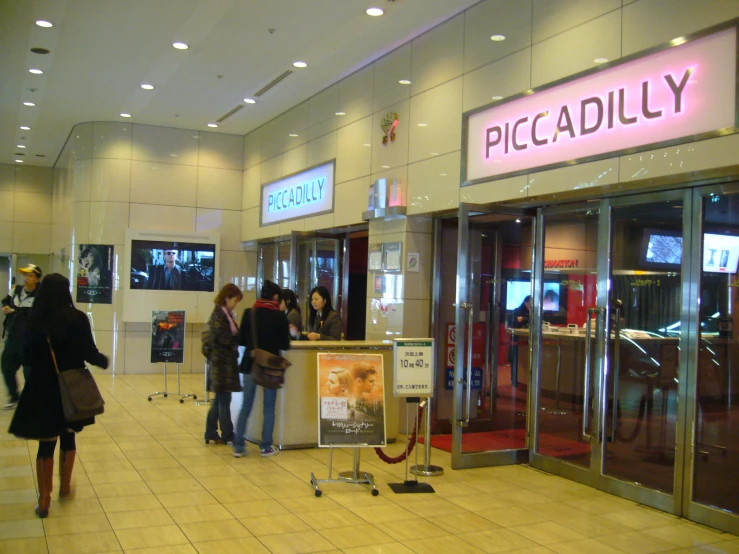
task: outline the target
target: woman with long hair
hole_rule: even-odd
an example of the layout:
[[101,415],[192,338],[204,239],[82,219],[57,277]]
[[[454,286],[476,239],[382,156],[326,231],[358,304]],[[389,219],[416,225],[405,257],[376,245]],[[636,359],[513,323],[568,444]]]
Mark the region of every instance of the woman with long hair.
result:
[[310,297],[309,331],[307,336],[309,340],[341,340],[343,325],[341,318],[337,312],[333,309],[329,291],[325,286],[317,286],[311,290]]
[[295,293],[289,289],[282,289],[280,308],[287,314],[291,338],[298,339],[301,337],[303,329],[302,316],[300,308]]
[[29,379],[24,388],[8,432],[20,438],[39,440],[39,446],[36,459],[39,500],[35,510],[39,517],[44,518],[48,516],[53,480],[53,458],[58,438],[61,444],[59,463],[60,484],[59,497],[65,497],[71,493],[71,477],[76,454],[75,433],[94,423],[94,418],[72,422],[65,421],[56,367],[59,372],[82,367],[86,362],[104,369],[108,368],[108,358],[99,352],[95,344],[87,315],[75,308],[71,297],[69,279],[59,274],[49,274],[43,279],[30,314],[24,351],[24,364],[30,367]]
[[[233,442],[234,432],[231,416],[231,394],[242,390],[239,379],[238,356],[238,342],[239,328],[234,310],[243,297],[241,290],[234,284],[228,283],[220,291],[214,300],[215,306],[208,322],[209,352],[208,351],[209,390],[215,394],[206,418],[205,442],[226,443]],[[219,437],[218,430],[219,424],[221,432]]]

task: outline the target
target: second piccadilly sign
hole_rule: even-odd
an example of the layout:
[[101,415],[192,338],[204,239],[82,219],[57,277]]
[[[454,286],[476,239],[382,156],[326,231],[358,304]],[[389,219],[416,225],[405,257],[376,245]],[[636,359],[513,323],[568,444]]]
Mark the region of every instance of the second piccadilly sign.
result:
[[731,28],[632,61],[495,106],[468,115],[465,185],[559,165],[609,153],[629,150],[723,130],[736,130],[736,28]]

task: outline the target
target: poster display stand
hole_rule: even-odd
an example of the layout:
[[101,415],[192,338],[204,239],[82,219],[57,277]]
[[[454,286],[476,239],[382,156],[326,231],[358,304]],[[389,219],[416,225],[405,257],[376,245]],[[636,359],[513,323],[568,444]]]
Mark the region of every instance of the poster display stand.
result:
[[[184,400],[191,397],[195,400],[197,400],[197,395],[191,393],[181,394],[180,377],[180,364],[178,363],[174,365],[176,365],[177,379],[177,392],[174,396],[180,397],[179,403],[184,403]],[[163,364],[164,372],[164,391],[158,392],[160,391],[155,392],[148,396],[148,400],[151,401],[154,396],[161,395],[166,398],[168,397],[169,393],[167,389],[167,364],[165,363]]]
[[329,446],[328,479],[319,479],[311,472],[310,479],[311,484],[315,490],[315,496],[319,498],[322,494],[319,483],[339,483],[362,484],[367,484],[371,486],[371,493],[373,497],[379,495],[379,491],[376,486],[373,479],[373,475],[360,470],[360,447],[353,448],[353,471],[340,473],[338,479],[332,478],[333,470],[333,446]]
[[167,363],[174,363],[177,371],[177,394],[182,404],[186,398],[198,399],[195,394],[181,394],[180,365],[184,359],[186,311],[182,310],[177,311],[152,311],[151,352],[150,363],[163,363],[164,379],[164,390],[155,392],[147,397],[150,402],[154,396],[161,395],[166,398],[169,394],[167,386]]

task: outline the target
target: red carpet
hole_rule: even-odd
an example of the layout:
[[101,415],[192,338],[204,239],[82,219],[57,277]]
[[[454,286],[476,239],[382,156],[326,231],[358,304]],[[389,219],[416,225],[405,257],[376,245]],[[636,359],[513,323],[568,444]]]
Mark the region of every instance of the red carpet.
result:
[[[488,432],[464,433],[462,443],[462,449],[464,453],[497,450],[519,449],[525,447],[525,429],[514,429]],[[585,454],[590,451],[590,444],[578,442],[550,435],[541,434],[539,438],[539,454],[555,457],[565,457]],[[433,447],[451,453],[452,439],[451,433],[441,435],[433,435],[430,442]],[[419,436],[419,442],[423,443],[423,438]]]

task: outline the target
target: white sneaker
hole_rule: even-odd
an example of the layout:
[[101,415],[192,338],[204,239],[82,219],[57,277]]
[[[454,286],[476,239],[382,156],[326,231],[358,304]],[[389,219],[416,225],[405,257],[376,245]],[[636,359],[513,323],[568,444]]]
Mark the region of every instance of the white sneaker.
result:
[[11,401],[4,405],[3,408],[3,409],[7,410],[11,410],[15,408],[17,406],[18,402],[18,400],[14,400],[16,401]]
[[274,447],[275,446],[270,446],[270,447],[263,449],[261,449],[260,453],[261,457],[269,457],[274,456],[279,454],[280,450]]

